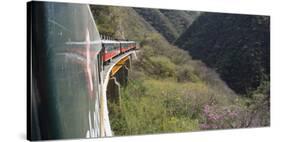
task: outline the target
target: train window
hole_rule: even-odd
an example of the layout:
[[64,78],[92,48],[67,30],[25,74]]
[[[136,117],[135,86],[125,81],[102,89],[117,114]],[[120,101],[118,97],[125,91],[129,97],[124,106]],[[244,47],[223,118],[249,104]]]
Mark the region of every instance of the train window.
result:
[[114,43],[112,43],[111,46],[111,51],[115,50],[114,49]]
[[108,45],[108,51],[110,51],[111,53],[112,49],[112,44],[111,43],[106,45]]
[[115,43],[115,50],[117,50],[119,48],[119,44],[117,43]]

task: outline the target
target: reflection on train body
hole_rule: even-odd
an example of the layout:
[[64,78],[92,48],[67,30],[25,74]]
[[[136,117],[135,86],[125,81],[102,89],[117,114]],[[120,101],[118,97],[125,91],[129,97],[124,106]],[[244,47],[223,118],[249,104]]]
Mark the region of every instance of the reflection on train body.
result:
[[83,4],[76,4],[40,2],[32,2],[30,14],[33,25],[32,30],[32,37],[31,46],[32,53],[31,61],[32,69],[31,80],[32,84],[31,105],[31,131],[28,135],[31,140],[50,139],[71,138],[100,137],[99,99],[101,92],[101,67],[102,65],[100,52],[102,47],[100,37],[88,6]]

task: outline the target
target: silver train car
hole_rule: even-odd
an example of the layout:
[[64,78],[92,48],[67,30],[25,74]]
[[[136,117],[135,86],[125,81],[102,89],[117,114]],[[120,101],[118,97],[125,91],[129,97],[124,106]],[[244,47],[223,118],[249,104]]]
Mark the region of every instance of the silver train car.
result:
[[27,81],[27,112],[27,138],[30,140],[41,140],[98,137],[101,135],[100,129],[99,102],[99,98],[101,94],[101,70],[102,62],[101,54],[102,46],[98,31],[91,13],[89,6],[84,4],[59,3],[45,2],[29,2],[27,6],[27,21],[28,39],[27,64],[28,62]]

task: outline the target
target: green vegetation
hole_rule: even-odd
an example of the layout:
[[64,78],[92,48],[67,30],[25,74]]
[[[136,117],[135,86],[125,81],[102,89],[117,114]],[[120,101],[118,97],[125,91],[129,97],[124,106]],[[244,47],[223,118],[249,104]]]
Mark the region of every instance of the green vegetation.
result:
[[269,17],[265,16],[243,15],[227,14],[209,13],[205,13],[198,17],[194,22],[181,36],[176,42],[176,43],[180,48],[188,50],[193,57],[204,61],[209,66],[215,69],[220,75],[223,80],[236,92],[242,95],[248,95],[258,87],[264,81],[269,81],[270,65],[270,44]]
[[[116,135],[146,134],[151,133],[173,132],[188,131],[195,130],[199,130],[198,120],[190,118],[186,115],[178,116],[174,114],[179,112],[174,108],[172,103],[176,103],[181,100],[172,94],[168,95],[174,90],[162,90],[161,95],[159,89],[157,89],[162,82],[158,82],[154,80],[142,82],[138,81],[132,81],[132,79],[127,87],[122,89],[122,99],[120,107],[115,104],[109,103],[112,109],[111,114],[110,112],[111,123],[112,128]],[[170,102],[173,97],[175,102]],[[164,84],[165,86],[170,84]],[[173,88],[176,89],[176,87]]]
[[91,7],[91,9],[95,17],[102,17],[104,18],[99,18],[99,20],[96,20],[96,22],[99,32],[108,36],[114,36],[115,30],[116,32],[117,27],[115,23],[117,23],[117,17],[113,15],[109,14],[113,11],[112,7],[104,6],[93,6],[95,7]]
[[[249,95],[239,96],[229,88],[215,71],[207,67],[201,61],[192,59],[188,52],[178,48],[172,45],[166,40],[168,35],[176,35],[177,30],[166,27],[177,23],[164,24],[160,30],[150,21],[143,15],[149,15],[149,10],[138,9],[123,7],[110,7],[92,6],[93,13],[97,22],[99,28],[106,31],[112,28],[117,31],[110,34],[117,38],[127,38],[139,41],[141,45],[141,49],[138,55],[138,60],[134,60],[129,74],[129,81],[127,85],[122,87],[120,103],[108,101],[110,123],[115,135],[147,134],[152,133],[174,132],[193,131],[209,129],[235,128],[265,126],[269,126],[269,83],[265,78],[256,89],[246,92]],[[165,14],[166,20],[172,18],[172,13],[160,11],[153,11],[151,16],[161,20]],[[115,27],[105,28],[107,24],[114,21]],[[184,44],[187,45],[192,44],[198,40],[195,39]],[[178,28],[184,28],[180,25],[188,25],[188,23],[178,23]],[[115,17],[117,20],[110,21],[110,17]],[[161,31],[165,31],[169,33],[167,35]],[[243,80],[243,78],[238,77],[237,80]],[[93,11],[98,7],[98,12]],[[103,13],[104,9],[106,14],[96,14]],[[231,58],[224,58],[230,61]],[[222,55],[218,51],[218,55]]]

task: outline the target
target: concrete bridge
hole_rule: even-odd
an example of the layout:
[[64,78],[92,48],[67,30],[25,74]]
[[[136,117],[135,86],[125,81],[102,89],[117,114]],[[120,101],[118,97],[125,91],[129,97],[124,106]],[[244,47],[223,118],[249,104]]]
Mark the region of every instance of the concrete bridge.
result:
[[131,60],[136,59],[137,59],[137,57],[136,52],[138,51],[133,50],[119,56],[113,59],[112,60],[109,64],[105,65],[104,68],[102,75],[103,84],[102,91],[102,95],[100,99],[100,110],[101,126],[100,124],[101,137],[106,136],[111,136],[113,135],[111,130],[108,112],[107,104],[107,100],[109,99],[113,99],[116,101],[120,101],[120,87],[127,84],[128,78],[128,70],[130,69],[131,65]]

